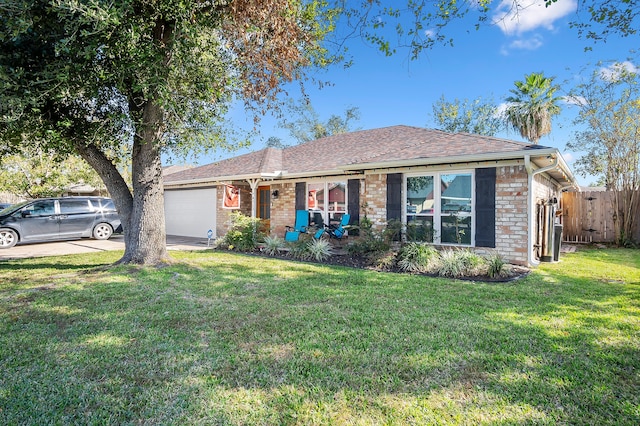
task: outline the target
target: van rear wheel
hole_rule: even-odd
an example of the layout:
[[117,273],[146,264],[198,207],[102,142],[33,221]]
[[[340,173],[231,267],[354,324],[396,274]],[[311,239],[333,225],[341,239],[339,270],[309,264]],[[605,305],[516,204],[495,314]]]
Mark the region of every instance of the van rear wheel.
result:
[[10,229],[0,229],[0,249],[6,249],[15,246],[18,241],[18,236],[16,232]]
[[98,240],[106,240],[110,238],[113,232],[113,230],[109,224],[105,223],[101,223],[97,225],[96,226],[93,231],[93,237]]

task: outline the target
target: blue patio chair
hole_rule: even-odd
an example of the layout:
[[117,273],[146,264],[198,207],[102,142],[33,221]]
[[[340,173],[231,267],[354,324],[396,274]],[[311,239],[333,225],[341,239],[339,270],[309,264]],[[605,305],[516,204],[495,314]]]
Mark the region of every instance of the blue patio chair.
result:
[[309,226],[309,215],[308,211],[304,210],[296,210],[296,219],[294,227],[286,226],[285,241],[298,241],[300,233],[306,233]]
[[326,231],[331,238],[341,239],[346,233],[345,227],[349,225],[350,218],[350,214],[343,214],[342,218],[338,225],[325,226]]

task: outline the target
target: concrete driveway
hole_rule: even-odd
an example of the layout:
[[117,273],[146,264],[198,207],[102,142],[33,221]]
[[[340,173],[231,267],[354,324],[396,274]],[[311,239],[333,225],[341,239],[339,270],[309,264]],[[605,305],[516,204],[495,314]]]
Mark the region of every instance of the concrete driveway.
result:
[[[77,240],[19,245],[13,247],[8,249],[0,249],[0,261],[12,259],[42,257],[81,253],[86,253],[104,251],[124,250],[124,239],[123,235],[114,235],[108,240],[81,239]],[[167,250],[202,250],[207,249],[207,239],[171,236],[167,236]]]

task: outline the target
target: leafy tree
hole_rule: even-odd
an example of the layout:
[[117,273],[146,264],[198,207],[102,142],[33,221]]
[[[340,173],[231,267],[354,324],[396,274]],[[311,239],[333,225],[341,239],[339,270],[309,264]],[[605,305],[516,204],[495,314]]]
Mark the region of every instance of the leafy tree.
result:
[[3,157],[0,163],[0,192],[10,193],[20,198],[33,198],[62,195],[67,187],[76,184],[84,184],[103,191],[104,186],[98,175],[84,160],[74,155],[59,160],[56,153],[51,151],[47,152],[37,149],[26,152],[8,155]]
[[[606,41],[608,37],[617,34],[623,37],[631,36],[636,34],[640,25],[640,6],[636,1],[628,0],[580,0],[579,11],[587,15],[587,19],[577,20],[572,21],[570,25],[578,30],[579,35],[595,41]],[[551,7],[559,0],[546,0],[546,7]]]
[[505,111],[506,121],[525,138],[536,145],[540,138],[551,132],[551,118],[561,112],[558,103],[560,98],[553,96],[559,87],[553,84],[554,77],[545,77],[543,73],[533,73],[525,76],[525,81],[515,81],[516,89],[511,89],[512,96],[507,98],[508,105]]
[[498,107],[491,101],[487,101],[480,98],[471,101],[467,99],[462,100],[456,99],[452,102],[446,101],[443,95],[433,106],[433,115],[436,122],[442,130],[453,133],[460,132],[470,133],[488,136],[493,136],[499,132],[504,128],[504,120],[498,112]]
[[586,129],[576,132],[572,142],[567,145],[570,149],[586,153],[574,163],[578,172],[584,175],[588,174],[600,177],[608,189],[614,191],[613,217],[616,230],[616,239],[619,244],[626,244],[633,241],[633,231],[640,216],[638,209],[638,197],[640,193],[640,77],[635,70],[624,64],[618,63],[609,68],[598,68],[590,74],[589,78],[572,89],[568,99],[579,108],[579,114],[575,121],[576,125],[582,126]]
[[287,145],[283,142],[281,138],[273,136],[272,136],[267,139],[266,146],[269,147],[278,148],[282,149],[287,147]]
[[352,122],[359,120],[360,116],[358,107],[351,107],[346,109],[343,116],[332,114],[326,121],[322,121],[310,102],[305,99],[301,99],[298,103],[292,102],[288,103],[289,116],[297,118],[293,120],[284,119],[279,122],[279,126],[283,128],[288,129],[292,137],[300,143],[304,143],[310,141],[333,135],[345,133],[355,130],[352,126]]
[[[124,225],[126,250],[121,262],[157,264],[167,259],[164,225],[162,180],[160,156],[162,152],[185,152],[198,147],[225,146],[226,138],[220,122],[233,96],[244,99],[249,109],[274,103],[282,83],[302,77],[305,67],[326,65],[335,60],[320,43],[333,25],[335,10],[324,6],[324,1],[267,0],[260,2],[245,0],[204,2],[200,0],[175,0],[111,2],[60,0],[54,2],[47,0],[6,0],[0,7],[0,137],[3,155],[30,144],[56,151],[60,156],[76,151],[98,172],[113,197]],[[130,154],[132,169],[132,191],[118,171],[119,160]]]

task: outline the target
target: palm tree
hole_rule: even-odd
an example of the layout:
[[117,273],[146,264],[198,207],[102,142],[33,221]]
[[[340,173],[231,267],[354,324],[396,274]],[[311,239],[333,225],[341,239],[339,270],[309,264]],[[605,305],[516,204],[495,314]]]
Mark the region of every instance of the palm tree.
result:
[[505,111],[506,121],[525,138],[534,144],[538,144],[539,139],[551,131],[551,118],[560,113],[560,108],[557,104],[560,98],[553,96],[560,86],[553,85],[553,77],[545,77],[543,73],[533,73],[525,76],[525,81],[515,81],[516,89],[511,89],[512,95],[505,100],[509,103]]

